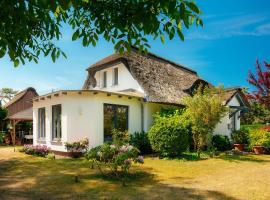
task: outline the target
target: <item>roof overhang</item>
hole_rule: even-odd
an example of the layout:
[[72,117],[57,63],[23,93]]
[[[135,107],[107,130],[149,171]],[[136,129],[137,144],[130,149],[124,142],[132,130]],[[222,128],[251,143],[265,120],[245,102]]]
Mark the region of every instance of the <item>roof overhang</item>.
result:
[[75,94],[79,95],[90,94],[92,95],[105,94],[108,96],[117,96],[121,98],[122,97],[128,97],[129,99],[134,98],[138,98],[136,99],[142,100],[144,99],[144,95],[139,93],[133,93],[117,92],[113,92],[101,90],[61,90],[39,96],[32,99],[33,102],[44,101],[42,100],[50,99],[53,97],[65,96],[68,95]]
[[11,120],[27,121],[32,121],[33,119],[33,111],[32,107],[30,108],[29,108],[25,110],[19,112],[7,117],[6,119]]

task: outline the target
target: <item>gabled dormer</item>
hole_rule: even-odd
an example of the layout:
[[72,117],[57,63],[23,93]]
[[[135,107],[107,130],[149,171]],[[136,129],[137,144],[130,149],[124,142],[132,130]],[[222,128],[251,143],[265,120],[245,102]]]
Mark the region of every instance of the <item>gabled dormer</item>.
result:
[[[137,91],[143,93],[142,89],[138,83],[133,77],[130,72],[127,68],[124,63],[116,61],[117,62],[107,63],[105,66],[96,68],[97,69],[93,71],[94,75],[95,83],[89,85],[88,89],[93,89],[109,91],[115,92],[119,92],[133,89],[131,90]],[[95,68],[94,65],[91,67]],[[92,68],[90,71],[91,72]]]

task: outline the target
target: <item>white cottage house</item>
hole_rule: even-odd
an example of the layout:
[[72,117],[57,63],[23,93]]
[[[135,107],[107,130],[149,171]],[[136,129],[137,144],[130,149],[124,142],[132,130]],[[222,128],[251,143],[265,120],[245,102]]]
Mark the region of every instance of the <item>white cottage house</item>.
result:
[[[131,53],[123,55],[114,54],[105,58],[91,66],[87,69],[88,75],[82,90],[63,90],[50,93],[33,99],[34,145],[39,144],[45,144],[57,153],[66,151],[64,143],[76,141],[88,137],[91,147],[99,145],[111,138],[110,130],[114,127],[124,130],[128,130],[131,134],[137,131],[147,131],[150,127],[153,121],[152,115],[163,107],[172,105],[177,106],[183,106],[183,97],[190,95],[195,88],[200,84],[210,84],[198,76],[196,72],[183,66],[150,53],[146,55],[139,54],[134,48]],[[240,122],[239,118],[242,109],[248,105],[240,89],[228,89],[226,93],[225,103],[232,108],[232,112],[228,113],[217,127],[215,133],[230,135],[231,131],[240,127]]]

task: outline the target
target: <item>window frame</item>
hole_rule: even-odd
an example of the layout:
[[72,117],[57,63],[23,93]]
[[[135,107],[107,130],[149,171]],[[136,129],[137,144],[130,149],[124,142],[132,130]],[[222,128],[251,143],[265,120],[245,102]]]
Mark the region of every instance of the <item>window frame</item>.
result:
[[107,71],[103,71],[102,74],[102,87],[105,88],[107,87]]
[[105,128],[104,124],[105,120],[105,107],[108,106],[112,106],[113,108],[113,123],[114,127],[116,126],[117,122],[117,112],[116,112],[118,107],[122,107],[126,108],[126,122],[125,126],[126,128],[124,129],[128,131],[129,127],[129,106],[127,105],[114,104],[108,103],[104,103],[103,106],[103,141],[106,142],[111,140],[105,140]]
[[[52,141],[57,140],[61,140],[62,138],[62,104],[55,104],[57,105],[52,105],[51,109],[52,113],[51,115],[52,117]],[[57,108],[55,107],[60,107],[60,127],[59,131],[60,133],[55,132],[56,129],[55,128],[54,118],[55,120],[54,112],[54,108]]]
[[[42,108],[38,108],[38,121],[37,119],[38,123],[38,139],[45,139],[46,137],[46,108],[44,107],[40,107]],[[43,118],[40,116],[44,115]],[[42,125],[43,122],[43,127]]]
[[114,67],[116,68],[113,68],[113,79],[112,77],[113,82],[113,86],[115,86],[119,84],[119,72],[118,67]]

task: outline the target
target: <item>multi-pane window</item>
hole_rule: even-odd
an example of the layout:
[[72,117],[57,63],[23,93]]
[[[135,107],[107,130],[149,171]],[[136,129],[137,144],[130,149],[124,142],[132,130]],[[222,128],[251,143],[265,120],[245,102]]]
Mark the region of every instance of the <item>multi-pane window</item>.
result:
[[106,88],[107,86],[107,72],[105,72],[107,71],[103,72],[103,87]]
[[118,85],[118,68],[114,68],[113,71],[113,85]]
[[61,106],[60,104],[58,105],[53,105],[52,108],[52,138],[53,140],[57,139],[61,139],[62,135],[61,130]]
[[46,135],[45,134],[45,108],[39,108],[38,111],[38,138],[42,138],[44,139]]
[[115,129],[122,131],[128,130],[128,106],[119,105],[109,104],[104,104],[104,141],[110,141],[112,138],[112,130]]

